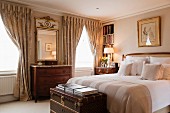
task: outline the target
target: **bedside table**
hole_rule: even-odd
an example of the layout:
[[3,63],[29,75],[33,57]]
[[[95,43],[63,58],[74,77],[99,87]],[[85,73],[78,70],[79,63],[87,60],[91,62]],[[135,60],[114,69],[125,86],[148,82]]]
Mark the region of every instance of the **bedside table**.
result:
[[119,63],[114,63],[113,67],[95,67],[95,75],[104,74],[108,74],[117,73],[119,69],[118,64]]
[[118,69],[115,67],[95,67],[95,74],[97,75],[102,74],[106,74],[117,73]]

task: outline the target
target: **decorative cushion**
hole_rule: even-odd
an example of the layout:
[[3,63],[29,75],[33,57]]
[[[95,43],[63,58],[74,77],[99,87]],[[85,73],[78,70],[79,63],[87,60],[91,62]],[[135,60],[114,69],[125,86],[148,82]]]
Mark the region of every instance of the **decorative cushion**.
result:
[[137,60],[133,62],[131,71],[131,75],[135,75],[140,76],[142,72],[143,66],[146,61],[141,60]]
[[122,63],[121,61],[120,67],[118,73],[118,75],[123,76],[132,74],[131,73],[132,63],[126,63],[124,60]]
[[163,75],[162,79],[170,80],[170,64],[162,64],[161,68],[162,66]]
[[145,64],[143,65],[142,74],[141,75],[142,79],[153,80],[159,80],[157,79],[162,78],[161,67],[161,65],[159,64]]
[[170,57],[150,57],[150,63],[159,63],[163,64],[164,63],[168,63],[169,65],[170,61]]

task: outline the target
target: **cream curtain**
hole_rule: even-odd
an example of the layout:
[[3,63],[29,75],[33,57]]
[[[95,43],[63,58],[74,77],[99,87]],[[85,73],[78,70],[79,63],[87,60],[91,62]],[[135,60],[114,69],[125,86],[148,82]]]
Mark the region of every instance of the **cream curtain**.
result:
[[20,5],[8,2],[1,1],[0,4],[0,14],[1,16],[9,36],[14,43],[17,47],[19,51],[20,56],[19,58],[19,62],[17,74],[17,83],[15,89],[14,95],[17,97],[19,97],[20,100],[26,101],[31,99],[30,84],[29,67],[30,63],[29,54],[30,56],[29,49],[29,43],[31,39],[31,9],[25,7]]
[[94,66],[98,66],[98,64],[102,55],[102,50],[101,52],[102,48],[102,23],[100,21],[87,19],[85,22],[85,25],[89,36],[90,46],[92,52],[94,56],[94,62],[95,60],[94,65]]
[[74,76],[75,65],[75,61],[76,47],[78,45],[79,39],[80,39],[84,24],[84,20],[85,19],[74,16],[70,16],[66,15],[68,16],[63,16],[63,58],[64,64],[71,65],[72,65],[73,69],[72,68],[73,76]]

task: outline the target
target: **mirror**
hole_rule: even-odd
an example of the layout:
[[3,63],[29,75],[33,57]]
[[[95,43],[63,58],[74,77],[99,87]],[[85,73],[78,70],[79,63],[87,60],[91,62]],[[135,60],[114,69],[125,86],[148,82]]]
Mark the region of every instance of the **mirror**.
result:
[[36,36],[35,41],[36,47],[35,45],[36,49],[35,51],[36,53],[36,61],[39,62],[37,61],[53,60],[57,60],[56,57],[56,46],[57,40],[59,37],[58,22],[57,22],[48,16],[49,17],[37,18],[35,19],[36,23]]

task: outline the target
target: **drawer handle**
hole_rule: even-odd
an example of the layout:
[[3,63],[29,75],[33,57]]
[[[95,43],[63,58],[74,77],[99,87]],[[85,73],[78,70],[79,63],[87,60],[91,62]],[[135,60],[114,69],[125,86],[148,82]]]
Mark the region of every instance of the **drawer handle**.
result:
[[99,72],[101,72],[100,68],[98,71]]
[[61,96],[61,104],[64,105],[64,96]]
[[109,69],[106,69],[106,73],[110,72],[109,71]]

